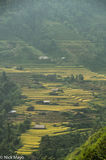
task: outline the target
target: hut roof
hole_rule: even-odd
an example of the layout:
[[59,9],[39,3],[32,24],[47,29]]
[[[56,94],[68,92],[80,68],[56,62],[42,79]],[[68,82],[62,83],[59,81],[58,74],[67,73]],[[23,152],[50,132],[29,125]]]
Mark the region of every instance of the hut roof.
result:
[[44,125],[38,125],[38,124],[34,126],[34,129],[45,129],[47,127]]
[[59,89],[57,87],[56,89],[52,89],[52,91],[58,91]]
[[44,100],[43,103],[50,103],[50,101],[48,100]]
[[8,113],[16,113],[16,110],[12,110]]
[[42,59],[45,60],[50,58],[47,56],[40,56],[39,59],[42,60]]

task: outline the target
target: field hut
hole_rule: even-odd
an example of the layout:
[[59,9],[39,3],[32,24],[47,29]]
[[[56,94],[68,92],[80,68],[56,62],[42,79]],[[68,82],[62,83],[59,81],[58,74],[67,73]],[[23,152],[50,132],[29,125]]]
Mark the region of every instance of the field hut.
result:
[[38,124],[34,126],[33,129],[46,129],[46,126],[44,125],[40,125]]
[[50,101],[49,100],[45,100],[44,99],[43,104],[50,104]]
[[16,112],[16,110],[12,110],[8,113],[11,114],[15,114]]
[[39,60],[48,60],[50,58],[47,56],[41,56],[40,55]]
[[66,57],[61,57],[62,60],[66,59]]
[[60,91],[59,90],[57,87],[56,89],[52,89],[53,93],[54,92]]

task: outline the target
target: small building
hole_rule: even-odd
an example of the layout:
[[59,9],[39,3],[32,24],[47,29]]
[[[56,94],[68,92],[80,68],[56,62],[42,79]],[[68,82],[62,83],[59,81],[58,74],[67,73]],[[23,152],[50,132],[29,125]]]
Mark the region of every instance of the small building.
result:
[[13,114],[17,113],[16,112],[16,110],[12,110],[8,113]]
[[60,91],[59,90],[57,87],[56,89],[52,89],[53,93],[54,92]]
[[52,92],[57,92],[64,93],[63,89],[55,88],[57,89],[52,89]]
[[46,100],[42,101],[38,101],[35,103],[43,105],[45,104],[46,105],[50,104],[50,101],[49,100]]
[[66,57],[61,57],[62,60],[66,59]]
[[50,58],[47,56],[41,56],[40,55],[39,60],[46,60]]
[[43,104],[50,104],[50,101],[49,100],[45,100],[44,99]]
[[33,129],[46,129],[46,126],[44,125],[40,125],[38,124],[34,126]]

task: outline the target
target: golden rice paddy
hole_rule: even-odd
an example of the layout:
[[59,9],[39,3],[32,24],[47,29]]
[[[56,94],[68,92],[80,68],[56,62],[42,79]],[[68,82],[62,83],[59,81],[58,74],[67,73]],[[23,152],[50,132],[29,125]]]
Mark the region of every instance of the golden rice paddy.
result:
[[[65,87],[60,83],[55,82],[47,83],[42,82],[42,84],[45,88],[40,89],[42,88],[37,89],[33,88],[28,88],[27,83],[32,83],[32,79],[30,79],[30,75],[29,77],[26,77],[26,81],[23,81],[22,84],[26,84],[22,86],[22,94],[26,96],[28,98],[27,99],[26,103],[21,105],[14,108],[17,112],[18,116],[16,124],[17,123],[21,122],[30,115],[34,116],[38,115],[38,111],[47,111],[51,112],[55,111],[62,112],[66,112],[70,110],[74,110],[89,107],[88,101],[89,103],[93,98],[92,94],[90,91],[86,91],[82,89],[75,89],[69,88],[65,86]],[[42,136],[48,135],[53,136],[59,135],[61,134],[65,134],[69,133],[68,128],[69,127],[64,127],[62,124],[67,122],[53,123],[55,122],[50,121],[49,123],[41,123],[45,125],[47,129],[32,129],[32,125],[33,127],[36,123],[36,121],[37,120],[33,121],[32,122],[31,128],[21,135],[22,146],[17,152],[18,154],[27,155],[25,154],[30,154],[38,149]],[[101,74],[98,74],[87,69],[83,68],[67,67],[68,68],[63,67],[51,68],[26,68],[22,71],[18,70],[17,71],[15,67],[11,68],[0,68],[1,71],[5,71],[9,74],[13,74],[12,78],[17,82],[18,80],[17,77],[20,79],[19,80],[20,84],[22,80],[22,75],[26,73],[27,74],[34,74],[38,73],[43,74],[55,74],[59,75],[63,77],[69,76],[72,74],[76,75],[79,74],[83,74],[85,80],[106,80],[106,76]],[[51,95],[49,94],[54,88],[59,88],[63,90],[63,93],[59,93],[59,95]],[[45,101],[49,100],[50,104],[46,105],[42,104],[38,104],[37,101]],[[32,106],[34,107],[34,111],[27,111],[28,106]],[[21,73],[21,80],[18,76]],[[75,103],[77,103],[80,105],[75,105]],[[15,74],[18,74],[16,78]],[[57,126],[55,128],[54,124]],[[39,118],[39,123],[40,123],[40,119]]]
[[[46,126],[46,129],[31,129],[27,131],[27,132],[21,135],[21,139],[23,144],[23,148],[22,146],[17,152],[19,154],[30,154],[33,152],[31,151],[36,151],[39,147],[39,146],[42,136],[48,135],[50,136],[54,136],[64,134],[70,133],[66,130],[68,130],[68,127],[61,126],[63,125],[59,123],[55,123],[56,127],[54,127],[54,123],[48,123],[44,124],[44,123],[42,124]],[[35,123],[32,123],[32,127],[33,125]]]

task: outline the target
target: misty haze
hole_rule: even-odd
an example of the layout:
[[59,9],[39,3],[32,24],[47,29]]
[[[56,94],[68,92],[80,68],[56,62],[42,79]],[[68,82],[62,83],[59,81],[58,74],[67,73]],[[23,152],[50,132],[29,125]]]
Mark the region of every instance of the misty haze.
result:
[[106,0],[0,0],[0,159],[48,160],[106,160],[105,148],[106,126],[105,128],[106,120],[105,116],[106,114],[105,106],[106,107]]

